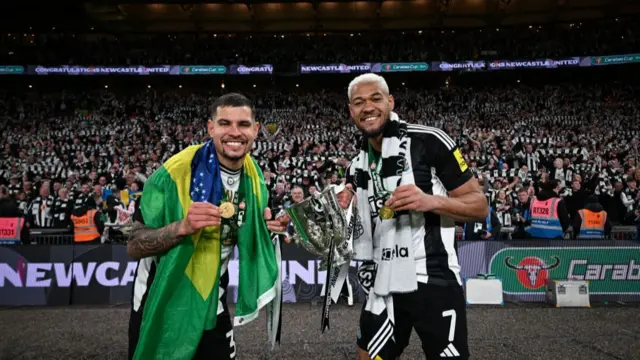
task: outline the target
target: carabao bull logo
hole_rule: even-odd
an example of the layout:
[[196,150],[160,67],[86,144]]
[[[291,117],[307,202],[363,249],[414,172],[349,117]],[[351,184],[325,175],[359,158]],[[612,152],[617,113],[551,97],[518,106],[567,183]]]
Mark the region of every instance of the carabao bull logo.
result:
[[544,286],[549,276],[549,270],[556,268],[560,265],[560,259],[557,255],[550,258],[554,259],[554,264],[548,265],[541,259],[537,257],[525,257],[516,265],[514,265],[509,261],[514,257],[508,256],[505,259],[506,266],[517,271],[517,276],[520,283],[526,288],[535,290]]

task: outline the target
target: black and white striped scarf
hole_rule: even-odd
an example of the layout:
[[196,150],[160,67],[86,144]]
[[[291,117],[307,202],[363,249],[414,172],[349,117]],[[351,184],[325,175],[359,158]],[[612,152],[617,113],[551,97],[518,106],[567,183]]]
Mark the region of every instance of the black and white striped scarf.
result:
[[[358,214],[363,230],[354,237],[354,259],[371,262],[359,269],[359,278],[367,298],[367,302],[364,311],[370,312],[377,330],[366,349],[372,359],[384,348],[393,337],[394,317],[392,293],[407,293],[417,290],[417,279],[412,240],[413,230],[411,224],[410,211],[397,212],[392,219],[382,220],[379,216],[379,211],[387,197],[374,190],[382,188],[390,195],[399,185],[415,184],[410,156],[411,140],[407,135],[408,125],[392,112],[390,121],[385,126],[382,143],[381,168],[376,169],[380,175],[379,181],[376,185],[369,172],[373,165],[369,166],[368,151],[369,143],[365,138],[359,154],[354,160],[350,169],[358,202]],[[395,254],[394,249],[406,249],[407,256]],[[378,247],[374,248],[374,239]]]

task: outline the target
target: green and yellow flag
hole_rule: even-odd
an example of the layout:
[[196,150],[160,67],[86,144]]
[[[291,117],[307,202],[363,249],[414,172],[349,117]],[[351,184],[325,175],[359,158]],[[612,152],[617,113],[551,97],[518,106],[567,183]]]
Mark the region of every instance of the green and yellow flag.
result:
[[[221,258],[220,227],[209,227],[183,239],[180,244],[159,257],[155,277],[144,306],[143,319],[134,359],[142,360],[155,359],[190,359],[194,356],[203,332],[215,328],[218,307]],[[245,324],[257,318],[259,310],[273,300],[276,294],[276,285],[280,282],[279,269],[270,235],[262,214],[268,202],[268,194],[261,171],[253,159],[247,154],[245,158],[239,192],[244,196],[246,209],[244,222],[238,230],[239,271],[238,296],[234,321],[236,325]],[[215,196],[208,200],[219,201],[222,192],[219,169],[212,142],[203,145],[191,146],[172,157],[148,179],[145,185],[140,207],[146,226],[153,228],[160,228],[184,218],[194,198],[198,202],[191,187],[194,175],[211,183]],[[212,170],[211,179],[199,171],[205,166]]]

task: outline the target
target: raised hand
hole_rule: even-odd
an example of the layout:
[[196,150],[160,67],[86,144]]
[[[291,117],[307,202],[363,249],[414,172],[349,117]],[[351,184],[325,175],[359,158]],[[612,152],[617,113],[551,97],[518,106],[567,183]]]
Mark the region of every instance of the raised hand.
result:
[[187,215],[181,223],[179,232],[180,236],[192,235],[201,229],[210,226],[219,226],[221,223],[221,219],[218,207],[208,202],[193,202],[190,207]]

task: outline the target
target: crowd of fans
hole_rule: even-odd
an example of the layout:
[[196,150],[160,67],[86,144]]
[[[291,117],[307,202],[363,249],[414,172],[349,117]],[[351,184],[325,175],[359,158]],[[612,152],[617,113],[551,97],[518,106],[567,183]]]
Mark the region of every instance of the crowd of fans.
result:
[[[534,87],[521,85],[474,88],[447,86],[435,91],[399,89],[393,92],[397,101],[396,111],[405,121],[441,127],[457,141],[467,162],[483,186],[490,204],[504,227],[521,227],[522,204],[539,192],[540,185],[556,178],[564,186],[560,192],[572,217],[584,206],[589,195],[596,195],[614,225],[635,225],[640,223],[640,166],[640,134],[636,126],[639,112],[638,85],[608,84],[583,86],[563,84]],[[2,192],[15,198],[32,227],[70,227],[69,213],[89,200],[108,215],[106,222],[128,221],[138,195],[144,192],[144,182],[165,160],[188,145],[206,140],[205,124],[213,97],[201,93],[143,92],[131,96],[104,91],[79,93],[63,92],[26,96],[8,95],[0,99],[1,140],[4,145],[0,150],[0,181],[3,185]],[[258,120],[264,124],[252,151],[262,168],[271,193],[272,207],[285,206],[344,178],[345,170],[357,150],[360,135],[348,118],[346,93],[331,91],[293,94],[269,91],[248,94],[256,103]]]
[[629,54],[639,50],[640,22],[635,18],[622,18],[599,21],[567,23],[548,25],[529,25],[513,27],[460,30],[442,29],[384,32],[268,34],[258,35],[201,33],[197,34],[147,34],[120,36],[91,33],[87,34],[32,34],[28,29],[21,33],[0,33],[0,63],[7,64],[61,65],[70,64],[78,65],[229,64],[263,64],[290,65],[296,62],[354,62],[443,61],[482,59],[524,59],[557,57]]

